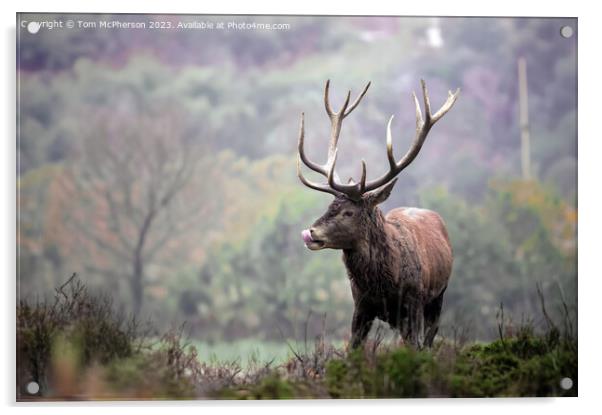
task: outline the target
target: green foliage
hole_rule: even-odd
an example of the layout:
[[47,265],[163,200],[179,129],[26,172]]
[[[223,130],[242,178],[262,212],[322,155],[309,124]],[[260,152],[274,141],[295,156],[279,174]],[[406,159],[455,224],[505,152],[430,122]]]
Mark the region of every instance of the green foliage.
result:
[[[536,396],[576,396],[578,391],[577,376],[577,340],[567,332],[560,332],[553,327],[543,332],[536,332],[532,325],[526,324],[519,327],[514,335],[507,335],[491,343],[474,343],[458,349],[444,340],[439,342],[433,350],[418,351],[403,346],[381,345],[369,350],[359,349],[331,356],[322,362],[323,368],[314,368],[312,373],[321,375],[308,377],[306,373],[300,374],[291,368],[295,366],[294,362],[305,360],[311,356],[297,356],[287,364],[266,371],[258,378],[248,378],[240,383],[217,392],[215,396],[232,399],[288,399],[293,397],[365,398],[471,397]],[[560,382],[565,376],[573,380],[573,386],[567,390],[562,388]]]
[[[438,342],[432,350],[417,351],[410,347],[380,343],[350,352],[325,345],[323,336],[316,340],[313,350],[291,350],[295,356],[281,364],[255,362],[243,370],[237,363],[201,361],[196,347],[183,341],[182,329],[169,331],[151,347],[141,347],[140,334],[133,334],[117,329],[106,332],[106,326],[119,327],[121,320],[117,321],[110,305],[98,306],[99,298],[88,294],[80,283],[73,279],[57,290],[57,296],[65,296],[54,308],[41,304],[18,307],[19,399],[190,399],[207,397],[227,399],[360,398],[476,397],[511,396],[577,396],[577,339],[567,325],[561,329],[546,316],[547,329],[539,332],[529,323],[516,328],[507,326],[503,315],[499,327],[500,339],[490,343],[475,343],[459,348],[444,339]],[[95,331],[80,330],[77,314],[84,313],[86,308],[101,313],[97,323],[106,338],[101,340]],[[21,388],[33,379],[43,387],[38,397],[21,394]],[[35,357],[45,355],[36,367],[45,369],[42,376],[33,377],[33,370],[26,374],[27,362],[36,362]],[[564,390],[559,381],[566,377],[573,381],[572,389]],[[60,304],[78,312],[70,315]],[[85,307],[77,307],[78,299],[84,299]],[[65,318],[58,325],[58,315]],[[124,338],[130,338],[129,342],[120,342]],[[542,297],[542,311],[546,314]]]
[[199,319],[210,313],[216,316],[213,327],[203,320],[202,335],[211,337],[211,330],[217,330],[215,337],[219,339],[227,338],[233,327],[244,327],[251,333],[270,339],[282,339],[283,335],[288,338],[298,334],[310,310],[316,314],[325,314],[330,317],[329,326],[341,326],[347,323],[347,310],[351,305],[350,293],[345,285],[344,269],[336,252],[326,252],[316,255],[307,251],[301,240],[300,231],[311,224],[320,213],[316,206],[317,198],[307,196],[300,190],[281,195],[282,199],[272,206],[273,213],[261,216],[245,241],[236,240],[216,246],[204,268],[200,272],[201,283],[192,292],[198,292]]
[[359,397],[363,393],[362,382],[362,370],[363,356],[359,351],[349,355],[347,360],[340,359],[334,360],[328,363],[326,369],[326,386],[330,395],[335,398],[341,398],[354,396]]
[[[341,398],[388,397],[386,398],[447,396],[456,397],[532,396],[577,396],[577,359],[576,340],[571,337],[561,337],[553,330],[537,335],[531,326],[526,325],[520,328],[515,336],[497,340],[489,344],[475,344],[455,352],[442,342],[435,350],[418,352],[408,348],[398,348],[373,354],[355,350],[342,359],[331,360],[327,365],[325,385],[331,397]],[[561,389],[560,379],[570,377],[574,383],[570,390]]]
[[222,399],[279,399],[289,399],[300,398],[296,394],[295,385],[288,381],[283,379],[274,373],[267,376],[260,380],[259,384],[252,385],[247,389],[227,389],[218,393],[217,396]]
[[183,343],[181,331],[172,331],[163,336],[154,346],[150,347],[150,327],[144,330],[135,319],[128,319],[114,311],[113,305],[107,296],[90,294],[85,285],[75,275],[57,289],[53,301],[38,302],[33,304],[23,301],[17,306],[17,399],[36,399],[23,391],[28,382],[37,382],[40,387],[37,397],[44,399],[63,399],[83,396],[92,399],[110,399],[139,398],[168,399],[192,397],[197,394],[197,385],[202,374],[202,367],[195,348]]
[[105,364],[115,359],[131,356],[142,347],[140,327],[136,319],[132,318],[128,319],[114,311],[110,297],[92,295],[75,275],[57,289],[53,300],[33,303],[22,300],[17,307],[17,351],[19,372],[18,377],[20,386],[31,380],[38,382],[42,394],[47,392],[48,380],[52,375],[52,356],[62,344],[68,344],[77,351],[74,356],[76,366],[85,366],[95,362]]
[[194,385],[187,379],[177,379],[166,361],[153,354],[140,354],[130,358],[114,361],[104,369],[102,380],[109,386],[103,393],[112,397],[121,396],[133,399],[167,399],[190,398],[194,396],[195,392]]
[[[450,390],[453,397],[529,396],[577,396],[577,355],[575,339],[567,339],[559,340],[552,331],[543,336],[537,336],[528,328],[522,328],[516,337],[498,340],[486,345],[474,345],[459,355],[455,364],[454,372],[450,377]],[[563,390],[560,385],[560,380],[567,376],[575,382],[570,390]]]
[[423,397],[427,396],[429,375],[434,366],[432,356],[428,353],[415,351],[409,348],[399,348],[394,350],[373,356],[367,356],[363,350],[356,350],[350,353],[345,359],[329,361],[326,370],[326,384],[329,394],[336,398],[394,398]]
[[[535,284],[540,283],[550,298],[559,298],[556,290],[559,285],[571,293],[567,301],[573,309],[576,304],[574,299],[576,276],[575,262],[576,246],[576,211],[549,189],[535,182],[525,182],[517,180],[497,180],[488,186],[485,198],[481,204],[468,203],[460,197],[441,188],[426,190],[421,193],[422,205],[440,213],[447,225],[454,253],[453,273],[445,299],[444,312],[444,321],[451,325],[453,321],[471,321],[479,338],[490,338],[492,333],[487,331],[494,312],[501,301],[513,315],[535,315],[539,309],[539,302],[535,295]],[[556,301],[551,304],[551,312],[556,318],[563,307]]]
[[190,398],[195,396],[197,392],[196,385],[202,369],[197,359],[196,348],[182,344],[180,335],[172,332],[162,338],[160,343],[152,350],[144,353],[139,353],[129,358],[113,360],[103,371],[102,378],[106,385],[107,393],[125,397],[161,399],[167,399]]

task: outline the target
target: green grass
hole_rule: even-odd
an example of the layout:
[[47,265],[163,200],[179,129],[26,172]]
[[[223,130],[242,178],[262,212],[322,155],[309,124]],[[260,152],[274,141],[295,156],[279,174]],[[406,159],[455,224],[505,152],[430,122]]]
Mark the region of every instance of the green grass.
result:
[[[209,343],[187,340],[182,329],[168,332],[159,338],[153,338],[133,320],[128,320],[113,312],[109,299],[90,295],[82,284],[73,277],[67,285],[59,287],[54,301],[32,303],[20,302],[17,309],[17,337],[18,399],[195,399],[210,398],[233,399],[347,398],[470,397],[535,396],[577,396],[577,337],[568,311],[561,327],[549,319],[542,302],[547,327],[537,330],[528,322],[519,326],[507,326],[502,315],[498,324],[499,339],[489,343],[469,343],[462,345],[440,337],[433,349],[418,351],[395,342],[385,342],[371,338],[364,349],[350,351],[340,342],[334,344],[319,336],[314,342],[266,342],[251,338],[234,342]],[[26,393],[25,385],[32,380],[40,384],[40,392],[33,396]],[[572,379],[573,387],[565,391],[559,382],[565,377]]]
[[209,364],[219,364],[225,362],[237,362],[240,366],[244,368],[248,367],[250,363],[265,363],[272,362],[276,365],[281,364],[290,359],[293,355],[288,345],[283,342],[271,342],[248,338],[230,342],[217,342],[211,343],[195,340],[190,340],[189,343],[197,348],[198,355],[198,359]]
[[[310,369],[302,372],[290,369],[291,361],[282,367],[268,370],[260,377],[215,391],[212,396],[220,398],[240,399],[343,398],[349,399],[366,398],[490,397],[577,396],[577,355],[576,342],[571,338],[563,338],[556,333],[536,334],[529,329],[523,329],[517,335],[485,344],[472,344],[458,349],[443,340],[432,350],[417,351],[409,347],[395,347],[376,350],[365,349],[317,359],[318,365],[311,365],[315,355],[302,356]],[[562,388],[560,382],[565,376],[573,380],[573,386],[568,391]]]
[[[307,349],[303,342],[297,342],[293,340],[279,342],[262,340],[249,338],[228,342],[216,342],[210,343],[192,339],[187,342],[196,347],[199,360],[210,365],[218,365],[225,362],[235,362],[244,369],[255,364],[266,364],[271,362],[273,366],[281,365],[295,357],[293,352],[303,355],[309,353],[313,348],[313,344],[308,344]],[[332,341],[334,347],[343,347],[343,341]]]

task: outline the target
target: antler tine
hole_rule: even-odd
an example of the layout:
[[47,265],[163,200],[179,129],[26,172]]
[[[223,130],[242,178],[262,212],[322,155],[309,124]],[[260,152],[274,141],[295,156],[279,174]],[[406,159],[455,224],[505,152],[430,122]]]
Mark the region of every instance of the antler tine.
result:
[[363,194],[365,192],[366,182],[366,164],[365,160],[362,159],[361,163],[362,169],[361,178],[359,184],[359,190],[360,194]]
[[331,108],[329,98],[330,80],[327,80],[324,91],[324,102],[326,111],[329,117],[332,118],[338,115],[344,118],[348,116],[359,104],[363,98],[366,94],[372,82],[368,82],[364,88],[359,96],[355,99],[353,103],[349,106],[351,91],[349,91],[345,101],[340,111],[336,113]]
[[393,153],[392,138],[391,126],[394,118],[394,115],[392,115],[389,120],[388,124],[387,125],[387,132],[386,134],[387,138],[386,145],[387,151],[387,155],[390,167],[391,170],[395,169],[396,165],[396,161]]
[[331,194],[337,197],[338,192],[329,186],[325,184],[321,184],[312,182],[308,180],[303,176],[301,168],[301,158],[300,154],[298,154],[296,166],[297,166],[297,175],[301,182],[306,186],[312,189]]
[[329,92],[330,80],[327,80],[325,85],[324,94],[324,103],[326,111],[329,117],[332,118],[334,115],[334,111],[333,113],[331,106],[330,108],[329,96]]
[[305,132],[304,127],[304,114],[302,111],[301,115],[300,128],[298,143],[298,152],[301,159],[306,166],[312,170],[321,174],[325,176],[327,175],[327,171],[324,167],[317,164],[308,159],[304,151],[304,136]]
[[441,108],[433,116],[431,113],[430,103],[425,81],[421,79],[421,85],[423,96],[425,115],[423,120],[419,103],[415,93],[413,93],[413,99],[416,109],[416,134],[413,142],[410,148],[398,163],[393,156],[392,142],[391,124],[393,117],[390,118],[387,128],[387,154],[390,166],[389,171],[379,178],[369,182],[365,187],[365,191],[373,190],[387,183],[396,176],[414,160],[418,154],[432,126],[451,109],[458,97],[460,91],[459,87],[454,94],[449,91],[447,100]]
[[460,92],[460,88],[457,88],[455,92],[448,91],[448,97],[446,101],[442,107],[435,113],[432,118],[434,123],[437,121],[447,113],[452,107],[455,103],[458,97]]
[[339,150],[335,148],[329,167],[327,179],[328,180],[328,184],[331,188],[336,190],[337,184],[335,180],[335,172],[334,174],[335,167],[338,151]]
[[416,129],[418,130],[423,125],[424,121],[423,121],[421,109],[416,95],[415,92],[412,92],[414,102],[415,106],[416,116]]
[[[432,119],[431,113],[430,102],[427,88],[424,79],[421,79],[420,82],[423,96],[425,111],[425,119],[424,123],[428,125],[431,121],[431,117]],[[419,111],[419,106],[418,109]]]
[[345,114],[346,111],[350,101],[351,94],[351,90],[349,90],[341,110],[336,114],[342,117],[340,118],[344,118]]
[[351,91],[349,91],[344,102],[342,108],[336,113],[328,112],[331,119],[331,129],[329,146],[328,153],[328,158],[325,168],[331,163],[335,151],[337,147],[343,120],[345,112],[348,106],[350,99]]
[[[337,147],[342,125],[343,119],[353,111],[359,104],[367,92],[371,82],[366,85],[361,93],[349,107],[351,91],[348,91],[344,102],[341,108],[337,113],[333,112],[329,99],[330,80],[327,80],[324,91],[324,100],[326,111],[331,121],[330,141],[328,151],[328,158],[326,163],[323,167],[326,172],[333,162],[334,155]],[[333,172],[333,178],[335,181],[339,179],[336,172]],[[321,172],[319,172],[326,176],[328,175]]]
[[338,149],[335,149],[331,164],[330,165],[328,173],[328,185],[333,189],[339,193],[343,193],[352,199],[359,199],[365,191],[366,185],[366,164],[364,160],[362,160],[362,170],[360,182],[356,183],[351,177],[348,184],[343,184],[337,183],[336,178],[335,167],[338,153]]
[[363,98],[366,94],[371,84],[371,81],[367,83],[360,95],[354,101],[346,112],[344,112],[343,117],[347,117],[359,104]]

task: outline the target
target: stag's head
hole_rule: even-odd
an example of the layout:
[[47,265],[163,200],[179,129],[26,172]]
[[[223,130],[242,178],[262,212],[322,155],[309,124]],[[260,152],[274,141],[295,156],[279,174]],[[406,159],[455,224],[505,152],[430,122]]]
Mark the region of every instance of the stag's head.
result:
[[[337,156],[337,146],[343,120],[357,107],[369,88],[370,82],[352,104],[350,104],[351,91],[349,92],[341,109],[337,112],[332,111],[329,101],[329,81],[325,82],[324,101],[326,111],[331,122],[330,141],[327,162],[322,165],[313,162],[307,158],[304,152],[304,114],[301,119],[298,147],[297,174],[302,183],[311,189],[332,194],[335,198],[326,211],[310,228],[303,231],[302,236],[307,247],[312,250],[318,250],[326,248],[339,249],[351,249],[365,237],[377,218],[377,206],[388,198],[396,182],[396,176],[416,158],[432,126],[451,109],[459,94],[459,88],[454,94],[450,91],[446,102],[435,114],[431,114],[430,103],[425,83],[422,79],[421,83],[425,114],[424,119],[417,97],[413,93],[413,98],[416,110],[416,134],[411,147],[400,160],[396,161],[393,152],[391,127],[393,116],[389,119],[387,127],[387,153],[389,164],[389,171],[378,178],[370,181],[366,180],[366,163],[362,159],[360,180],[356,182],[351,178],[346,184],[340,182],[335,171]],[[308,180],[302,175],[301,162],[310,169],[326,177],[326,183],[316,183]]]

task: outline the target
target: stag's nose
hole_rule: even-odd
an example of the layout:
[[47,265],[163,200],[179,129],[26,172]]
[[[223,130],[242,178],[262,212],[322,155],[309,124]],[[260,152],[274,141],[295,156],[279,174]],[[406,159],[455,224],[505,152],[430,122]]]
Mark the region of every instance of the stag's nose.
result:
[[313,240],[312,236],[311,235],[310,230],[306,229],[302,231],[301,235],[303,240],[305,244],[311,243]]
[[317,239],[321,239],[318,237],[318,233],[320,233],[313,227],[311,227],[309,230],[311,236],[313,240]]

